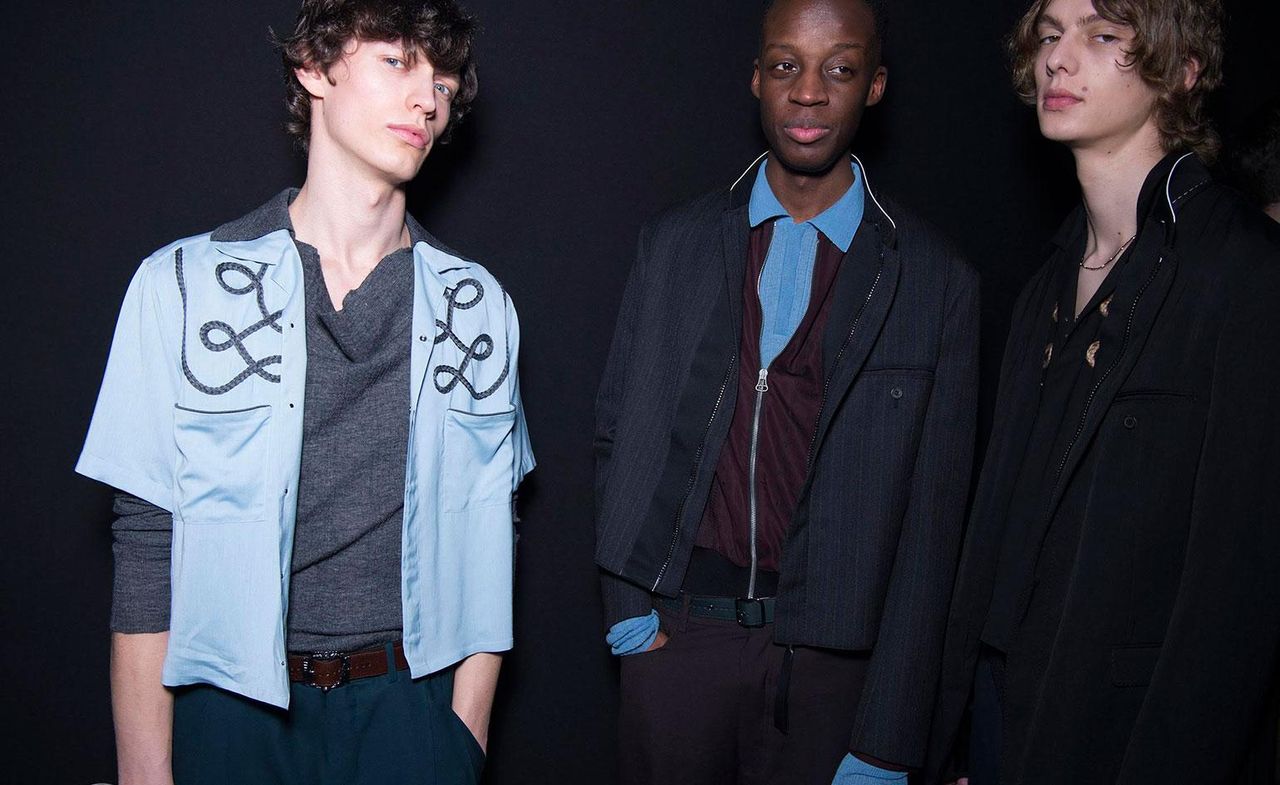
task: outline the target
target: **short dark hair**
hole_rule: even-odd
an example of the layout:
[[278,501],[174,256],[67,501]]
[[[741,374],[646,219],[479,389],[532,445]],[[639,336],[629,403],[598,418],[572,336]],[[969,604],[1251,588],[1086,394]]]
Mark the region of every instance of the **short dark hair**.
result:
[[446,143],[457,125],[468,112],[478,87],[473,51],[477,23],[452,0],[303,0],[292,35],[276,41],[282,53],[286,86],[287,128],[305,151],[309,140],[311,113],[311,96],[293,73],[300,68],[318,68],[327,75],[330,68],[342,58],[345,46],[353,40],[397,42],[403,45],[409,59],[424,55],[436,70],[458,75],[461,84],[450,103],[450,119],[440,141]]
[[1236,139],[1231,151],[1231,170],[1238,185],[1245,194],[1260,207],[1280,203],[1280,95],[1276,95],[1252,115]]
[[[1159,93],[1155,107],[1163,151],[1192,150],[1210,163],[1216,156],[1221,144],[1206,115],[1205,99],[1222,81],[1223,34],[1221,0],[1093,0],[1094,11],[1105,20],[1133,28],[1134,35],[1127,65],[1134,65],[1142,79]],[[1017,24],[1008,41],[1008,50],[1012,60],[1014,87],[1024,102],[1034,106],[1036,98],[1034,65],[1039,44],[1037,26],[1049,0],[1036,0]],[[1185,65],[1191,58],[1198,62],[1200,70],[1196,83],[1188,90],[1185,86]]]
[[[884,45],[889,19],[887,0],[861,0],[870,10],[873,16],[875,35],[874,44],[875,42],[874,60],[877,64],[883,61]],[[764,41],[764,28],[778,0],[764,0],[764,10],[761,20],[758,49],[763,51]]]

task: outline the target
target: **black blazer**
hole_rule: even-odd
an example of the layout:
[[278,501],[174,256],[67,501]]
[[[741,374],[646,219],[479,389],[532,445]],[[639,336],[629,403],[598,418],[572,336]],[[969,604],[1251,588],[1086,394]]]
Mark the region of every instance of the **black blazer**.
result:
[[[775,635],[778,642],[873,652],[850,749],[910,767],[922,762],[971,466],[977,377],[978,285],[976,273],[920,221],[867,190],[863,221],[840,267],[822,346],[828,389],[811,452],[808,477],[783,546]],[[736,363],[748,237],[749,175],[734,189],[713,193],[661,215],[644,228],[597,401],[597,563],[607,572],[603,582],[608,623],[649,612],[652,592],[673,597],[680,589],[718,456],[736,403]]]
[[[1148,176],[1140,201],[1140,233],[1128,264],[1138,267],[1116,291],[1107,321],[1123,348],[1102,373],[1056,484],[1045,490],[1047,517],[1066,505],[1086,512],[1055,643],[1046,661],[1035,663],[1045,673],[1036,704],[1026,716],[1005,717],[1027,731],[1026,753],[1008,762],[1014,781],[1037,785],[1075,784],[1227,783],[1237,776],[1258,729],[1280,642],[1280,415],[1276,351],[1280,346],[1280,229],[1213,181],[1195,157],[1170,156]],[[980,478],[947,630],[943,681],[930,758],[938,766],[952,748],[970,693],[1010,497],[1033,414],[1044,347],[1043,329],[1056,297],[1050,263],[1030,281],[1016,305],[1001,375],[993,432]],[[1083,231],[1084,212],[1076,210],[1055,240],[1055,262],[1069,235]]]

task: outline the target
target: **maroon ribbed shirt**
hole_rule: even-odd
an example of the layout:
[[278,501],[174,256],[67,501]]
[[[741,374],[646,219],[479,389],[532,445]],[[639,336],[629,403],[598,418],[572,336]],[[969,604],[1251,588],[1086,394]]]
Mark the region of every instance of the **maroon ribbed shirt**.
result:
[[[822,341],[835,279],[844,253],[819,231],[809,304],[801,323],[768,370],[768,390],[761,398],[756,470],[757,500],[757,553],[759,570],[778,571],[783,540],[794,514],[805,478],[808,449],[817,425],[824,381]],[[713,550],[740,567],[750,565],[749,477],[752,425],[756,404],[760,357],[759,342],[763,316],[756,286],[772,240],[772,221],[751,229],[743,294],[743,319],[740,345],[737,400],[728,435],[719,456],[709,496],[695,544]]]

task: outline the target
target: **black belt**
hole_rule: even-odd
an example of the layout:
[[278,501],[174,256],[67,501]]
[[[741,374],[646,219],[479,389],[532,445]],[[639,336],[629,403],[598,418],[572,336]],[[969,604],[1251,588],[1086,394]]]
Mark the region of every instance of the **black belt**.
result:
[[[683,595],[679,598],[656,597],[656,604],[671,613],[682,613],[687,600],[689,615],[725,621],[735,621],[743,627],[758,628],[774,621],[776,601],[774,597],[756,598],[742,598],[696,595]],[[788,645],[784,651],[775,698],[774,717],[775,727],[784,734],[788,732],[789,718],[789,690],[795,647]]]
[[725,621],[735,621],[743,627],[760,627],[773,622],[775,613],[775,597],[755,598],[743,598],[691,595],[683,595],[679,598],[657,597],[657,604],[662,608],[674,613],[682,612],[687,599],[689,615]]

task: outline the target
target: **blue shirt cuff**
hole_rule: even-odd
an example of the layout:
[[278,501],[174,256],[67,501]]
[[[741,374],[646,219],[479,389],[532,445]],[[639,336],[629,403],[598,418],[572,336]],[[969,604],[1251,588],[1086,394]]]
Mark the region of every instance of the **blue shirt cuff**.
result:
[[606,641],[610,646],[613,655],[623,656],[642,652],[647,650],[656,639],[659,628],[659,616],[655,609],[645,616],[632,617],[618,622],[611,627],[606,637]]
[[851,754],[847,754],[840,765],[833,780],[833,785],[889,785],[893,783],[907,783],[907,772],[893,771],[882,769],[864,761]]

